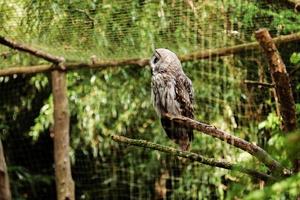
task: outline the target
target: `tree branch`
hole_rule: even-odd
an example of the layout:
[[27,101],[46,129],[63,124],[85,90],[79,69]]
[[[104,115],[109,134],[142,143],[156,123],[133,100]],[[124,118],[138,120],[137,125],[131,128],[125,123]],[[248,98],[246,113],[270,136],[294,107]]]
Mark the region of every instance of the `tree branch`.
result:
[[[259,49],[259,45],[258,42],[253,42],[225,48],[221,48],[199,51],[189,54],[178,57],[183,62],[192,61],[192,60],[212,58],[234,54],[250,50]],[[129,66],[127,65],[143,67],[148,65],[149,59],[145,58],[135,58],[131,59],[108,61],[104,61],[92,63],[86,62],[87,63],[65,62],[64,66],[66,70],[72,70],[84,68],[91,69],[104,69],[108,67],[112,67]],[[42,58],[48,61],[56,63],[63,61],[63,58],[54,56],[43,52],[33,48],[26,45],[20,44],[13,41],[0,36],[0,43],[11,48],[26,52],[38,57]],[[54,69],[49,64],[48,66],[42,65],[37,66],[29,66],[23,69],[19,67],[13,67],[8,69],[4,69],[0,70],[0,76],[5,76],[9,75],[27,73],[25,74],[46,72]],[[300,31],[299,33],[289,34],[291,35],[280,36],[273,39],[276,44],[291,42],[300,40]],[[29,68],[35,68],[33,70]]]
[[255,157],[269,168],[272,173],[278,174],[282,176],[288,174],[290,174],[289,170],[288,170],[281,166],[281,164],[272,158],[268,153],[258,146],[257,146],[242,139],[225,132],[219,129],[214,126],[203,123],[186,117],[180,116],[176,116],[169,114],[164,114],[164,117],[176,122],[176,123],[181,124],[187,127],[192,128],[206,134],[219,139],[226,142],[227,143],[240,149],[247,152]]
[[[143,67],[147,65],[148,65],[149,59],[126,59],[128,60],[112,61],[100,61],[93,63],[64,63],[64,70],[68,70],[87,69],[98,69],[103,70],[110,67],[129,66],[136,66]],[[26,66],[12,67],[0,70],[0,77],[3,76],[7,76],[15,74],[29,74],[44,73],[52,70],[55,68],[51,65],[46,64],[44,65]]]
[[[260,48],[258,42],[250,42],[252,43],[248,43],[225,48],[220,48],[209,50],[201,51],[182,56],[178,56],[182,62],[200,59],[212,58],[217,57],[229,55],[247,51],[251,50],[258,49]],[[295,41],[299,41],[300,39],[300,32],[288,35],[280,36],[273,38],[273,42],[276,44],[285,43]]]
[[271,88],[275,87],[274,86],[274,84],[262,82],[255,81],[249,80],[244,80],[244,83],[247,84],[257,86],[261,86]]
[[6,59],[10,56],[11,56],[17,52],[15,51],[9,51],[7,52],[2,52],[0,55],[0,57],[4,57],[2,58]]
[[294,8],[295,13],[296,12],[300,11],[300,0],[285,0],[286,3],[293,8]]
[[22,74],[31,74],[42,73],[50,71],[53,68],[52,65],[48,65],[46,64],[44,65],[28,66],[29,67],[24,66],[14,67],[2,69],[0,71],[0,77],[3,76],[7,76],[15,74],[21,75]]
[[122,136],[111,134],[111,138],[115,141],[119,143],[124,143],[128,145],[130,145],[142,147],[151,149],[156,150],[167,153],[174,156],[177,156],[189,159],[189,160],[199,162],[203,164],[215,167],[217,167],[240,172],[251,176],[262,180],[275,180],[275,178],[274,177],[252,169],[248,169],[241,166],[237,164],[233,164],[229,162],[223,161],[216,161],[213,159],[204,157],[204,156],[191,152],[185,151],[181,151],[174,148],[168,147],[143,140],[132,139]]
[[19,43],[7,38],[0,36],[0,44],[2,44],[11,48],[14,49],[21,51],[26,52],[34,56],[45,59],[46,60],[53,63],[58,64],[64,61],[64,58],[62,57],[57,57],[50,54],[34,48],[24,44]]

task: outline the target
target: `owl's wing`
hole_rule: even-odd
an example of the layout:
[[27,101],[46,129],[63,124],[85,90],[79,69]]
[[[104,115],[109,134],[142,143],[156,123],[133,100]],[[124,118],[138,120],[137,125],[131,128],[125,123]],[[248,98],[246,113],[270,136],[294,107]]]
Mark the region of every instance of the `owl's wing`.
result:
[[[193,112],[194,112],[193,104],[194,98],[193,90],[191,81],[190,80],[184,73],[180,73],[175,79],[175,99],[172,101],[176,102],[175,104],[179,106],[179,113],[177,113],[177,114],[191,118],[194,118]],[[194,140],[193,139],[193,129],[186,127],[182,126],[182,125],[168,119],[166,119],[162,118],[161,121],[164,128],[167,134],[170,138],[175,140],[175,142],[179,145],[182,150],[188,150],[190,146],[190,141]]]
[[194,118],[194,113],[193,115],[194,109],[193,105],[194,101],[194,93],[191,80],[184,74],[180,74],[176,79],[176,85],[175,89],[176,95],[176,101],[179,103],[181,111],[181,115],[186,116],[184,117]]

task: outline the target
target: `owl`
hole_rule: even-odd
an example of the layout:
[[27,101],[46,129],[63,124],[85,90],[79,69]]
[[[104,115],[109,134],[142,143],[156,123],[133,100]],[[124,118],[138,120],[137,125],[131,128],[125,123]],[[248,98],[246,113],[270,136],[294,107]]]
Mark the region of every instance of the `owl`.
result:
[[184,74],[180,61],[175,53],[167,49],[160,48],[155,50],[153,57],[150,60],[150,64],[152,76],[151,81],[151,95],[153,104],[156,111],[159,117],[160,117],[161,123],[168,137],[178,144],[181,150],[185,151],[189,150],[190,144],[193,139],[193,129],[185,127],[184,126],[170,120],[163,116],[163,113],[168,113],[174,115],[179,115],[191,118],[195,118],[193,112],[194,112],[193,103],[194,99],[192,83],[190,79]]

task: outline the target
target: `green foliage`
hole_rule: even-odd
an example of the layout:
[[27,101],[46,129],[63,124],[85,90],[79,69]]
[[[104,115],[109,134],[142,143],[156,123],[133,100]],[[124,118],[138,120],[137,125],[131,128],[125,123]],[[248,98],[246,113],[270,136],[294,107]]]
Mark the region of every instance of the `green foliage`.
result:
[[53,106],[51,105],[52,103],[52,98],[49,98],[49,104],[47,103],[42,106],[40,112],[39,116],[36,118],[35,119],[35,123],[33,127],[32,125],[30,132],[28,133],[33,139],[35,141],[38,139],[40,134],[51,127],[51,124],[53,124]]
[[272,131],[276,131],[277,130],[278,132],[280,125],[280,118],[274,113],[269,113],[269,114],[266,120],[259,123],[258,125],[258,129],[268,129]]
[[43,174],[35,174],[29,171],[25,168],[20,166],[10,166],[9,168],[10,180],[10,186],[12,194],[14,199],[19,200],[25,200],[29,195],[33,198],[37,198],[41,196],[44,191],[39,188],[46,187],[50,187],[54,180],[54,176],[47,176]]
[[294,52],[291,56],[290,58],[290,62],[293,64],[297,64],[300,63],[300,53],[298,53]]
[[291,177],[285,179],[272,185],[267,187],[262,190],[257,190],[250,193],[245,199],[249,200],[262,199],[285,199],[295,199],[297,198],[299,194],[300,182],[300,173],[298,173]]

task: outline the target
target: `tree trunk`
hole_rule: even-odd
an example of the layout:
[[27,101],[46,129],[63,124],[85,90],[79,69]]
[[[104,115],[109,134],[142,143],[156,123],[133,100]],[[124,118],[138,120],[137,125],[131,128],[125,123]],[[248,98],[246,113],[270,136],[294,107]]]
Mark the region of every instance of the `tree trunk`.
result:
[[4,156],[4,152],[1,139],[0,140],[0,200],[11,200],[11,194],[9,184],[9,178],[8,176],[6,164]]
[[289,78],[285,65],[267,29],[259,29],[255,34],[257,39],[264,51],[267,57],[269,63],[272,79],[275,86],[276,95],[277,95],[280,106],[280,112],[283,120],[282,125],[283,130],[287,132],[292,131],[296,129],[296,117],[295,102],[293,96]]
[[65,72],[54,70],[52,73],[52,86],[54,105],[54,147],[55,169],[56,182],[57,198],[59,200],[75,200],[74,191],[74,183],[72,179],[70,162],[69,155],[69,117],[68,102],[67,93],[66,76]]

